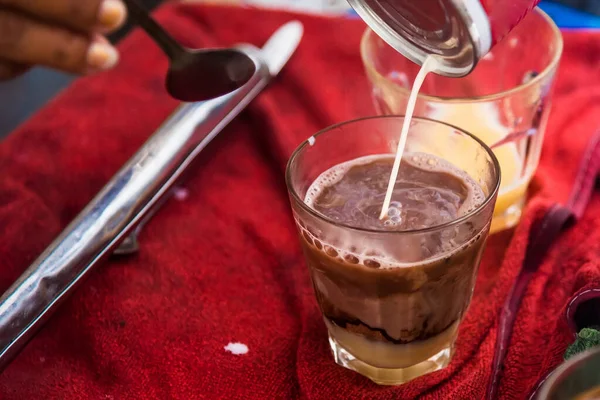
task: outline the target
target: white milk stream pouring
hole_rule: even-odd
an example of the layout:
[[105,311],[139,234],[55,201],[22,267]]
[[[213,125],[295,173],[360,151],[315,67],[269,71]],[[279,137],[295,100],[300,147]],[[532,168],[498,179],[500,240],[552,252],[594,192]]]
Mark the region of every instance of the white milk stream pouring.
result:
[[394,162],[387,189],[379,219],[384,219],[388,213],[394,188],[398,174],[403,153],[405,148],[409,130],[418,94],[421,87],[428,73],[438,68],[439,66],[435,56],[427,56],[421,68],[414,81],[408,101],[402,128]]

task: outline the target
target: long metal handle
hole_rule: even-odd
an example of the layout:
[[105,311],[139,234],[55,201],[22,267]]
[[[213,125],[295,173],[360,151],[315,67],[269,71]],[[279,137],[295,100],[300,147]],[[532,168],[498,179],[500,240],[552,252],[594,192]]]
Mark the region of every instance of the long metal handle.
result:
[[270,80],[269,70],[258,49],[248,46],[243,48],[256,64],[256,73],[243,87],[229,94],[206,102],[182,104],[61,234],[3,295],[0,299],[0,370],[4,369],[63,300],[102,258],[110,254],[124,237],[131,231],[168,190],[194,158],[261,90]]

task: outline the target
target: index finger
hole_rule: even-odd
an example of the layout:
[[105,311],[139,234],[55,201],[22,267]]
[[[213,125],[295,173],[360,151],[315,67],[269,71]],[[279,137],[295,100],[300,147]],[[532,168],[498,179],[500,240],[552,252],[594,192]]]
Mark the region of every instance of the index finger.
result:
[[31,15],[48,22],[53,22],[69,28],[83,32],[91,32],[97,30],[104,32],[109,32],[119,27],[124,21],[126,17],[126,9],[121,0],[0,0],[0,7],[5,7],[20,11],[26,14]]

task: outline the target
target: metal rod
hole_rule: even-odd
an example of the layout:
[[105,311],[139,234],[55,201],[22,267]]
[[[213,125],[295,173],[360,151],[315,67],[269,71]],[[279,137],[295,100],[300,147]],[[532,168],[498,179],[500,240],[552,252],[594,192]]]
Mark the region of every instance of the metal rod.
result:
[[6,367],[59,305],[104,257],[108,256],[160,200],[195,157],[261,90],[271,78],[268,67],[260,54],[260,50],[249,45],[242,48],[256,64],[256,72],[249,82],[234,92],[206,102],[182,104],[163,124],[59,236],[3,295],[0,299],[0,371]]

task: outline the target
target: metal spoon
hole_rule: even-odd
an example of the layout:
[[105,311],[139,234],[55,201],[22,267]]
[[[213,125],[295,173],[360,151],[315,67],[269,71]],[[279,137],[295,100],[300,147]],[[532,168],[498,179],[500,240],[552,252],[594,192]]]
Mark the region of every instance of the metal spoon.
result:
[[170,67],[166,79],[166,89],[171,96],[181,101],[192,102],[208,100],[231,92],[239,88],[251,78],[255,71],[255,64],[245,53],[235,49],[217,49],[193,50],[185,48],[178,43],[151,17],[146,9],[136,0],[125,0],[130,15],[160,47],[170,60]]

